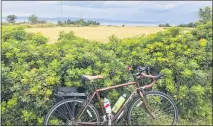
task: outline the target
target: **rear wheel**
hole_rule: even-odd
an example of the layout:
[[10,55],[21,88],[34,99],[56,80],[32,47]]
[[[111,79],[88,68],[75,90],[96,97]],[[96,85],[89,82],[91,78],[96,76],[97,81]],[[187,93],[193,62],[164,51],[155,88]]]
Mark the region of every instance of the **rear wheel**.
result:
[[155,91],[145,92],[144,96],[147,102],[148,106],[155,118],[153,119],[147,112],[142,103],[143,103],[140,97],[138,97],[134,100],[129,109],[128,114],[128,124],[131,125],[174,125],[177,123],[178,117],[178,111],[176,106],[173,100],[167,95],[161,92],[159,92]]
[[79,117],[78,121],[75,121],[76,116],[77,116],[82,108],[85,107],[86,102],[82,99],[66,99],[62,101],[53,106],[46,116],[45,118],[44,125],[55,125],[59,126],[68,125],[84,125],[96,124],[100,123],[99,115],[96,109],[93,105],[89,104],[82,114],[81,117]]

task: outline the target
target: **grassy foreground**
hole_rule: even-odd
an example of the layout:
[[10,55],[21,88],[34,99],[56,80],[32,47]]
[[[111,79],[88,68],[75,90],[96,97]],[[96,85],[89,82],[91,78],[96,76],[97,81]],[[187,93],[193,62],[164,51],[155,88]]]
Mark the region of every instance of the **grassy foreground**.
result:
[[45,36],[49,38],[49,43],[56,43],[59,36],[60,31],[64,31],[66,32],[73,31],[77,37],[78,36],[87,39],[96,41],[107,42],[109,41],[109,37],[114,34],[115,35],[120,38],[125,38],[137,36],[143,34],[148,35],[146,34],[155,33],[163,30],[166,28],[160,27],[154,27],[150,26],[142,27],[124,26],[126,27],[112,26],[98,26],[94,27],[60,27],[42,28],[26,28],[26,31],[35,33],[40,32]]

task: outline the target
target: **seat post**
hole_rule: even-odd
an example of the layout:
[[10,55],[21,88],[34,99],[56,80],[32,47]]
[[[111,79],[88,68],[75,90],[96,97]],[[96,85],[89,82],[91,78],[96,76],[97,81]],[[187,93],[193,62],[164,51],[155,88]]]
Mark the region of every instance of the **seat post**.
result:
[[96,90],[96,88],[94,84],[94,82],[95,81],[91,80],[92,85],[94,90]]

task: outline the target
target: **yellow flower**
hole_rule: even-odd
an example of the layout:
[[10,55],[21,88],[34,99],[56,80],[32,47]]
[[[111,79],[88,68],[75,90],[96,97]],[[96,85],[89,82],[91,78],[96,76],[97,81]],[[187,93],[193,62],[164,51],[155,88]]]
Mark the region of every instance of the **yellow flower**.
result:
[[200,41],[200,45],[203,47],[206,46],[207,40],[206,40],[202,38]]
[[34,68],[30,71],[34,73],[38,70],[35,68]]

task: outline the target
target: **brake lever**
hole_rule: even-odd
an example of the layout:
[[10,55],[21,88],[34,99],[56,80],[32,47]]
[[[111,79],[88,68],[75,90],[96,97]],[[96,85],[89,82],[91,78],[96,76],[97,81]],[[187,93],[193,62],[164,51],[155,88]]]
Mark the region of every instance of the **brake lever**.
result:
[[135,77],[140,75],[139,71],[138,73],[132,75]]
[[156,75],[154,79],[157,80],[162,78],[162,74],[160,72],[157,76]]
[[151,75],[150,71],[150,67],[148,65],[147,69],[147,73],[150,75]]

